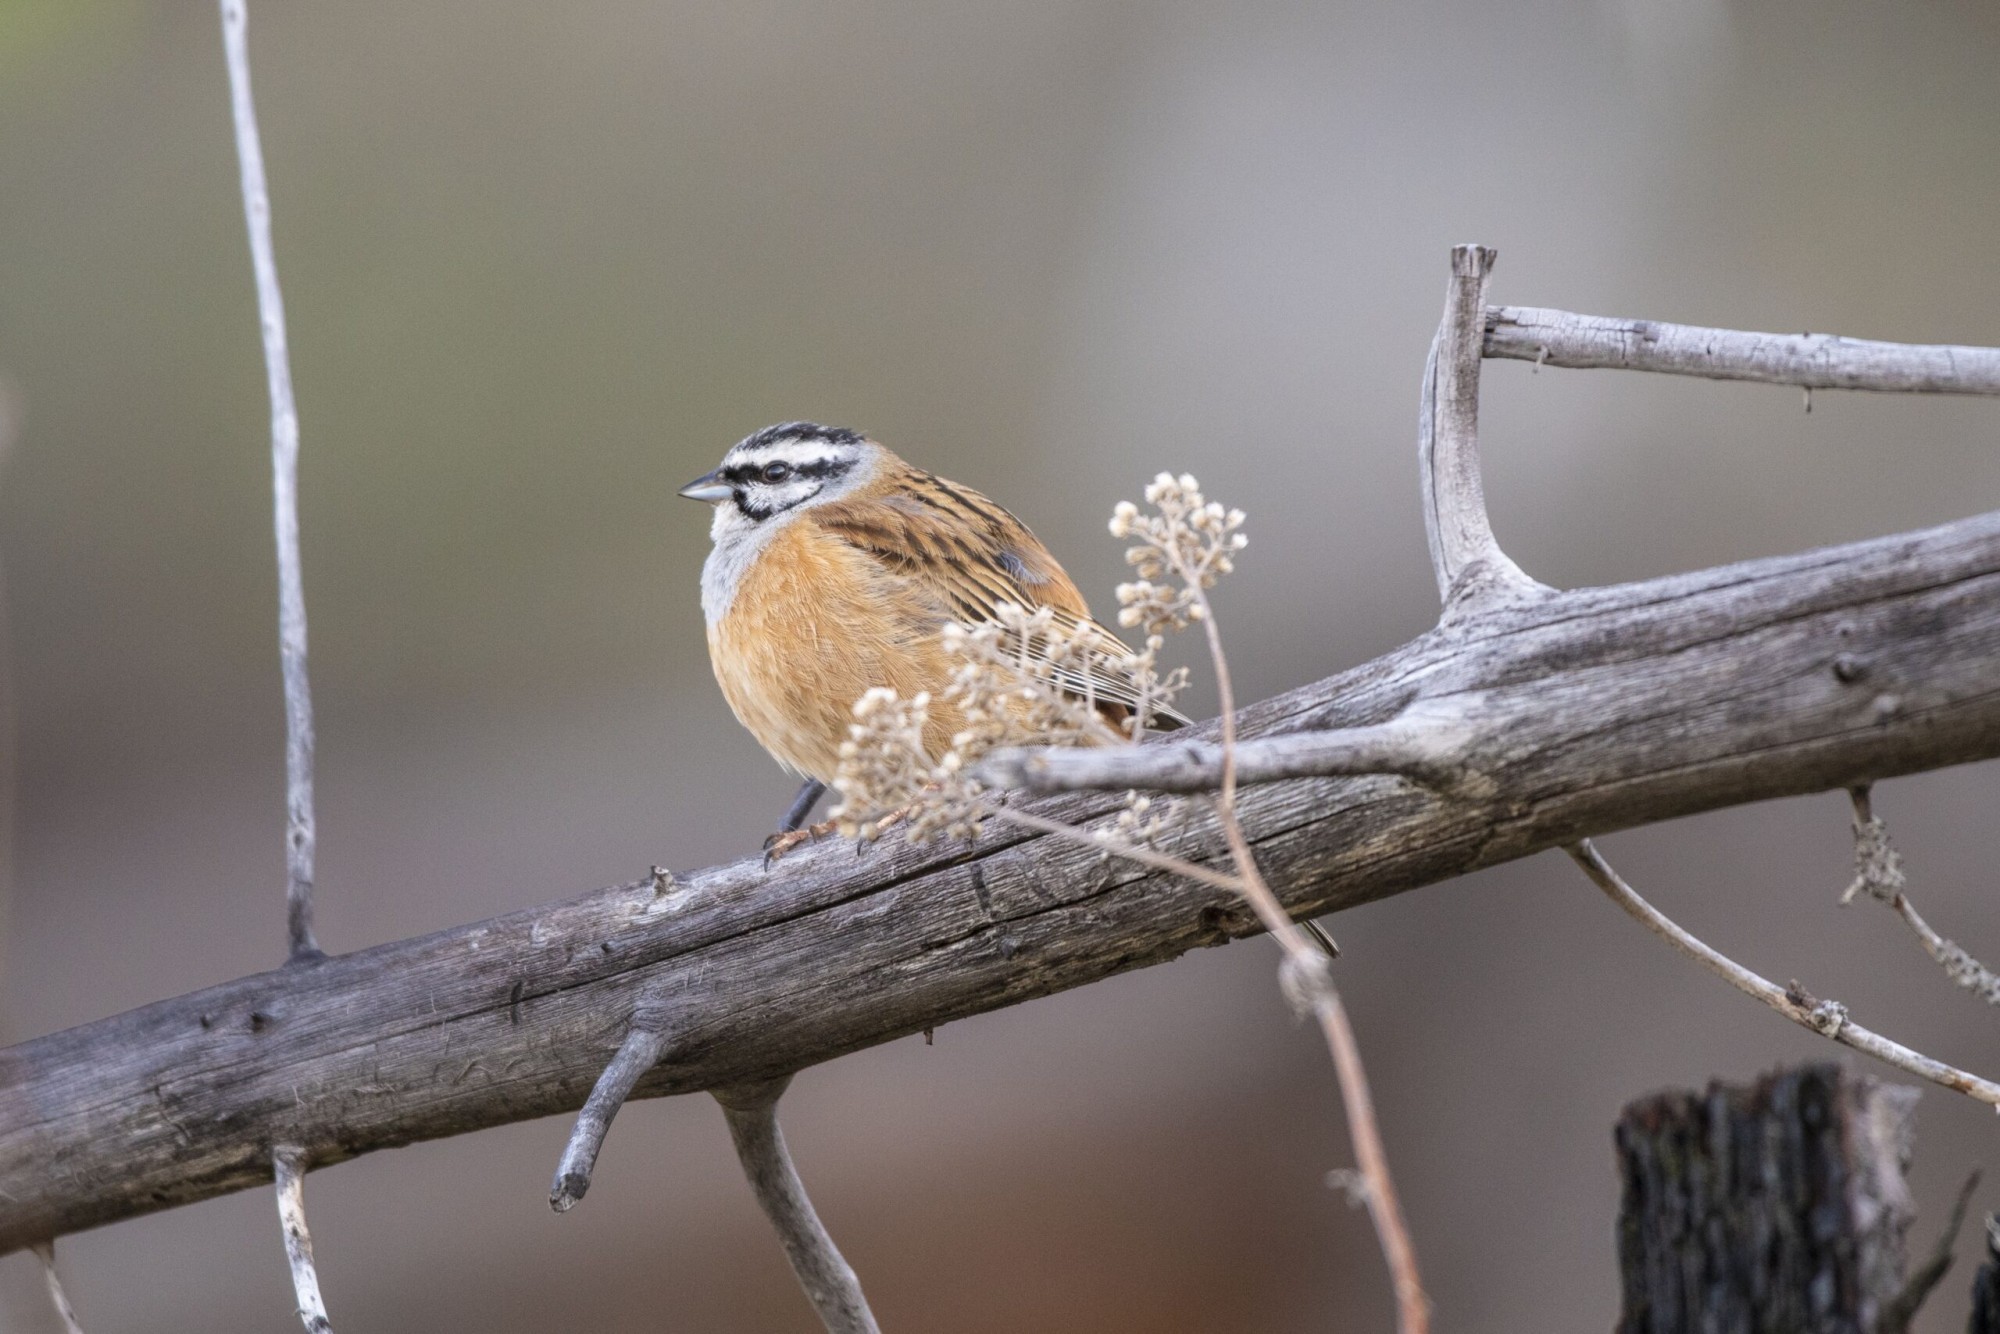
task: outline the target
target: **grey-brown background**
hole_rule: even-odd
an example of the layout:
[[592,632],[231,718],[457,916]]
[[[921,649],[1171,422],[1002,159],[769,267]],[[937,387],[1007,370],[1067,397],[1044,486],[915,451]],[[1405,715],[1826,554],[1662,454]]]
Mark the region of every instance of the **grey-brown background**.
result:
[[[1016,508],[1102,602],[1120,567],[1102,520],[1160,467],[1185,468],[1251,515],[1252,549],[1220,602],[1243,688],[1260,696],[1383,651],[1434,617],[1413,473],[1416,385],[1453,241],[1498,245],[1497,300],[1671,319],[1936,341],[2000,342],[2000,20],[1989,5],[1551,3],[1019,0],[1015,3],[267,3],[252,28],[303,421],[304,552],[320,723],[321,936],[342,951],[754,848],[791,786],[730,719],[708,675],[695,590],[707,515],[671,492],[758,425],[802,415],[858,426]],[[213,6],[107,0],[0,0],[0,382],[16,438],[0,477],[16,817],[0,1023],[21,1038],[274,964],[282,954],[281,739],[262,375]],[[1386,1329],[1386,1288],[1366,1224],[1319,1183],[1347,1154],[1327,1062],[1275,996],[1270,947],[1254,941],[852,1057],[799,1079],[786,1120],[807,1177],[892,1331]],[[1632,1095],[1823,1053],[1813,1040],[1667,955],[1552,856],[1390,901],[1331,923],[1442,1330],[1603,1329],[1615,1308],[1609,1123]],[[588,1204],[558,1219],[543,1198],[566,1126],[554,1120],[382,1154],[311,1178],[326,1294],[343,1330],[807,1331],[812,1322],[736,1173],[713,1105],[694,1099],[634,1106],[618,1122]],[[1496,527],[1531,572],[1558,584],[1614,581],[1895,530],[1991,508],[2000,492],[1996,405],[1796,393],[1491,365],[1485,420]],[[1608,839],[1629,874],[1710,939],[1955,1062],[2000,1069],[1995,1016],[1949,990],[1882,911],[1833,907],[1849,860],[1842,801],[1828,795]],[[64,1269],[91,1332],[295,1329],[269,1197],[257,1191],[66,1240]],[[1932,921],[1978,950],[2000,954],[1991,768],[1899,781],[1880,792]],[[1920,1109],[1921,1238],[1969,1167],[2000,1165],[1992,1114],[1932,1091]],[[0,1261],[0,1325],[48,1329],[30,1264]],[[1963,1268],[1922,1327],[1962,1320]]]

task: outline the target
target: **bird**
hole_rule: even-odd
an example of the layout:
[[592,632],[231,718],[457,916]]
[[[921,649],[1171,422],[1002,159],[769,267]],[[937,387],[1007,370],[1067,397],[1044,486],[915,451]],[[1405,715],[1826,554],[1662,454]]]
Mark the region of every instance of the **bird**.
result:
[[[1122,722],[1139,696],[1118,665],[1131,652],[1116,634],[1092,619],[1086,600],[1056,559],[1019,519],[977,491],[915,467],[864,433],[795,420],[758,430],[729,449],[717,467],[679,489],[678,495],[712,505],[711,547],[701,575],[701,599],[713,672],[735,717],[779,764],[805,780],[766,846],[767,860],[806,836],[801,828],[834,778],[857,700],[872,687],[888,687],[905,699],[927,691],[932,701],[922,741],[935,759],[961,725],[957,711],[943,696],[955,663],[943,646],[943,627],[996,622],[1001,604],[1050,610],[1058,625],[1105,649],[1083,684],[1108,718]],[[1154,704],[1146,722],[1162,730],[1187,723],[1185,716]]]

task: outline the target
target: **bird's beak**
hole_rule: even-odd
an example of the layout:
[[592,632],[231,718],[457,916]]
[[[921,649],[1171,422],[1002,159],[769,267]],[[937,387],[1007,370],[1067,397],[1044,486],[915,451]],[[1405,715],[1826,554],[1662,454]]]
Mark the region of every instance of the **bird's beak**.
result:
[[683,497],[711,504],[717,504],[730,498],[733,493],[732,487],[721,480],[718,471],[710,471],[681,488],[677,494]]

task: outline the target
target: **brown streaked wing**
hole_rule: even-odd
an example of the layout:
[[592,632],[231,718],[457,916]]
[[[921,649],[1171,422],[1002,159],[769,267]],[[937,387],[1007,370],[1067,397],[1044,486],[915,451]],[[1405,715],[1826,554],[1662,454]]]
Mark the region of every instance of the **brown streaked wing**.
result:
[[[999,604],[1010,602],[1031,610],[1050,607],[1064,628],[1084,626],[1108,653],[1122,655],[1131,651],[1117,635],[1094,620],[1080,591],[1052,555],[1018,519],[980,493],[911,467],[886,491],[874,490],[820,508],[816,517],[828,532],[880,562],[885,568],[923,587],[939,609],[938,626],[950,618],[969,624],[996,621]],[[1138,702],[1132,682],[1107,664],[1090,672],[1090,681],[1062,682],[1074,691],[1127,707]],[[1155,705],[1159,713],[1176,724],[1188,721],[1183,715]]]

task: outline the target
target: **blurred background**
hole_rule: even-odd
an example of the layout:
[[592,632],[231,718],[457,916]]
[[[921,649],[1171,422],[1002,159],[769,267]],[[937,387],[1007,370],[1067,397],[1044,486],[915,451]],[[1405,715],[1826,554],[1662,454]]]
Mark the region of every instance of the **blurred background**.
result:
[[[1941,342],[2000,343],[1999,9],[1977,4],[1579,0],[1563,3],[1016,0],[1012,3],[321,3],[254,5],[251,35],[302,419],[304,556],[320,739],[320,933],[346,951],[754,849],[793,787],[729,716],[708,673],[696,587],[709,514],[672,493],[755,427],[796,416],[856,426],[1018,511],[1102,605],[1122,567],[1103,520],[1159,468],[1187,469],[1251,517],[1252,548],[1219,603],[1243,690],[1257,698],[1380,654],[1434,620],[1412,448],[1419,375],[1455,241],[1500,248],[1494,300],[1692,322]],[[14,1041],[277,964],[283,955],[282,748],[264,384],[214,6],[111,0],[0,0],[0,555],[7,632],[0,782],[11,790],[0,1034]],[[1320,1180],[1349,1158],[1325,1051],[1284,1012],[1269,944],[1256,940],[872,1050],[802,1075],[785,1107],[801,1169],[891,1331],[1273,1331],[1389,1328],[1389,1292],[1367,1223]],[[1830,1049],[1669,955],[1553,854],[1351,912],[1330,922],[1441,1330],[1605,1329],[1616,1310],[1611,1122],[1630,1097],[1820,1056]],[[735,1169],[716,1107],[697,1097],[635,1105],[618,1120],[587,1207],[557,1218],[544,1199],[567,1123],[551,1120],[375,1155],[311,1177],[312,1218],[335,1322],[358,1330],[810,1331],[816,1326]],[[2000,404],[1798,392],[1488,363],[1483,419],[1495,527],[1530,572],[1562,586],[1625,580],[1937,523],[1996,505]],[[1947,1060],[2000,1069],[1997,1016],[1949,987],[1885,911],[1833,906],[1850,864],[1845,799],[1832,795],[1727,812],[1605,840],[1635,883],[1712,942]],[[257,1190],[63,1240],[61,1264],[90,1331],[296,1330],[269,1193]],[[1890,783],[1877,791],[1928,919],[1990,960],[2000,950],[1991,765]],[[1918,1112],[1919,1246],[1971,1167],[1990,1169],[1976,1211],[2000,1207],[2000,1139],[1989,1111],[1929,1090]],[[31,1262],[0,1260],[0,1326],[52,1329]],[[1961,1328],[1978,1228],[1918,1328]]]

